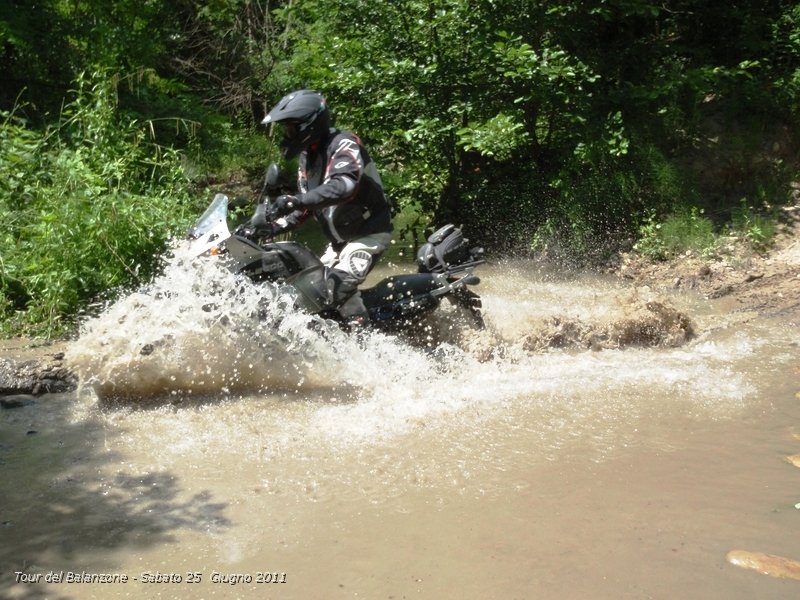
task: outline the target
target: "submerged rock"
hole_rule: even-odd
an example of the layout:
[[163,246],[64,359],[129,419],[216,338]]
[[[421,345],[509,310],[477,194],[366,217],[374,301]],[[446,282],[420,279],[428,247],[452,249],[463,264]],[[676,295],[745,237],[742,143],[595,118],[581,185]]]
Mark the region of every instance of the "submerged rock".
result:
[[17,394],[1,397],[0,398],[0,408],[7,409],[11,409],[18,408],[35,403],[35,399],[34,396],[27,394]]

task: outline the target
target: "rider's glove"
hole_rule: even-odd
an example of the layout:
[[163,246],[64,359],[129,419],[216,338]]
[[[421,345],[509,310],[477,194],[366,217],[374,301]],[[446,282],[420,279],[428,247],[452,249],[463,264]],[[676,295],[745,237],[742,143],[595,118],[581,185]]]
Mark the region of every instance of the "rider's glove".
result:
[[296,196],[286,195],[280,195],[271,204],[272,209],[277,216],[283,216],[292,212],[298,208],[299,204]]

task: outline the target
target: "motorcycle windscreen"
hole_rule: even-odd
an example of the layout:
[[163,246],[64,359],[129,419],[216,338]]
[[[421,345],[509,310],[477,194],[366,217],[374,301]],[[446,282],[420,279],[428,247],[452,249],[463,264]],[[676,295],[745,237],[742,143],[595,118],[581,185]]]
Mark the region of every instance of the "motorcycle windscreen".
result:
[[191,242],[196,257],[200,255],[229,238],[230,234],[227,223],[227,216],[228,198],[223,194],[217,194],[207,209],[188,232],[187,237]]
[[306,268],[292,277],[287,278],[286,282],[298,291],[297,301],[300,308],[310,313],[314,314],[320,312],[330,304],[327,282],[327,268],[322,265],[317,265]]

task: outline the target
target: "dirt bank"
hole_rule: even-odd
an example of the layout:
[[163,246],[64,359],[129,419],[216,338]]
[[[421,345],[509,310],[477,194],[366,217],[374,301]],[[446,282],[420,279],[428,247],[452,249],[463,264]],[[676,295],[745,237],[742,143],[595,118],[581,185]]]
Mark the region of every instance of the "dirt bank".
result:
[[770,247],[763,252],[756,252],[745,243],[734,238],[726,239],[718,252],[710,256],[699,256],[690,252],[669,261],[651,262],[634,253],[624,254],[614,273],[638,286],[649,286],[655,290],[690,290],[706,298],[729,298],[743,311],[749,311],[764,315],[796,313],[800,308],[800,205],[784,208],[779,231]]

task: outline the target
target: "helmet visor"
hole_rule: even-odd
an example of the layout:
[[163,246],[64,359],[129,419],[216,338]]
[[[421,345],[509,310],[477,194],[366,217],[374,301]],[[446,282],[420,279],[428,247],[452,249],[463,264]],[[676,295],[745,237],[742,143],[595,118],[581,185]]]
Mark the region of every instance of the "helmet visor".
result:
[[282,155],[285,159],[289,160],[297,156],[303,149],[303,144],[301,139],[303,129],[301,125],[296,122],[283,122],[283,136],[280,145]]
[[283,123],[283,136],[289,139],[295,139],[302,133],[304,128],[298,123],[293,122]]
[[300,132],[300,128],[298,124],[293,122],[287,122],[283,124],[284,128],[284,137],[291,139],[296,137]]

